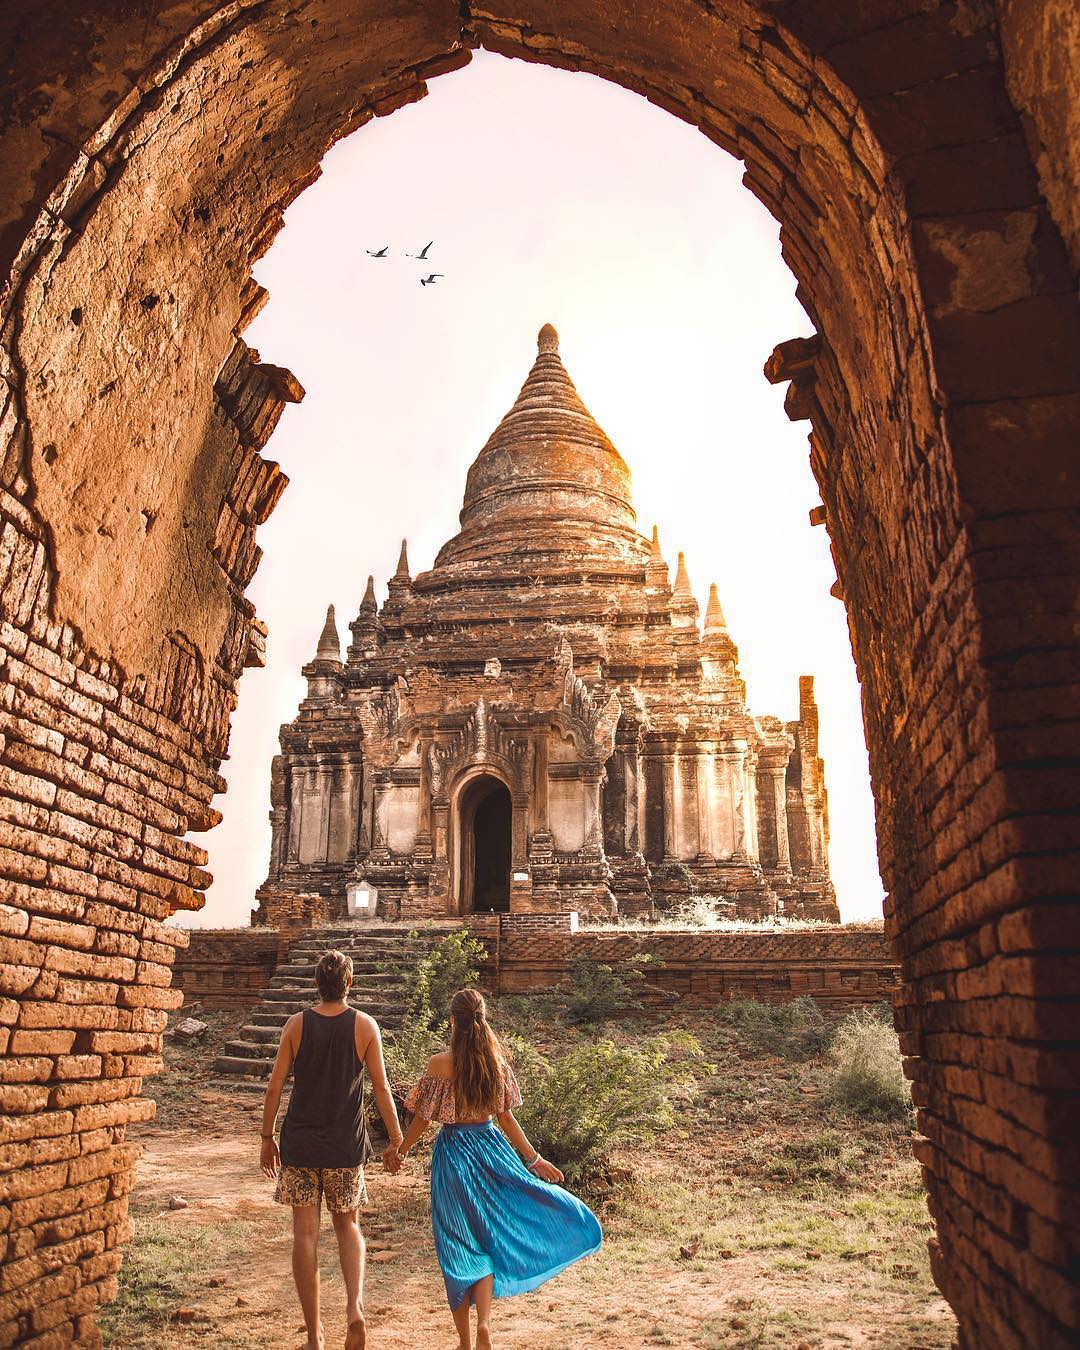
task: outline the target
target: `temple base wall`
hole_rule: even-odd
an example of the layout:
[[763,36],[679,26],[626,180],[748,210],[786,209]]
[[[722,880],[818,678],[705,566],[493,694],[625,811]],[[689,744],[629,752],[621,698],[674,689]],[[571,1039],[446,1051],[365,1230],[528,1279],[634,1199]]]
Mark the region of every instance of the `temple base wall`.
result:
[[[503,995],[547,989],[569,976],[571,962],[581,955],[606,964],[619,963],[646,952],[663,963],[647,975],[649,987],[661,994],[678,994],[681,1007],[709,1007],[736,997],[778,1002],[810,994],[827,1014],[839,1014],[851,1008],[890,1000],[898,982],[898,971],[882,932],[838,928],[768,933],[574,931],[569,914],[471,915],[467,927],[489,949],[483,977],[486,988]],[[177,956],[175,981],[188,1000],[197,999],[207,1005],[240,1007],[255,1002],[299,932],[296,928],[238,930],[196,930],[187,949]]]

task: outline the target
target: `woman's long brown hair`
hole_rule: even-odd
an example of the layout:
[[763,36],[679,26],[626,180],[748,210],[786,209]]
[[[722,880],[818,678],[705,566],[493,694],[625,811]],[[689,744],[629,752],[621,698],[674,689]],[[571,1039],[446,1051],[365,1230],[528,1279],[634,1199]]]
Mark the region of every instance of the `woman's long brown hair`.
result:
[[469,1116],[495,1112],[499,1107],[506,1053],[487,1021],[485,1000],[479,990],[463,989],[454,994],[450,1004],[451,1034],[450,1049],[456,1108],[459,1116]]

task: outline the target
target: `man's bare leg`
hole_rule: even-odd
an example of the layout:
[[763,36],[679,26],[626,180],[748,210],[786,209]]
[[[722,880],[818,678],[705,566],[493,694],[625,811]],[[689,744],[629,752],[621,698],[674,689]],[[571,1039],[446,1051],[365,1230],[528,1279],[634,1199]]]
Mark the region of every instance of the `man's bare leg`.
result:
[[459,1338],[459,1350],[472,1350],[470,1335],[470,1320],[471,1298],[467,1294],[458,1306],[452,1310],[452,1315]]
[[292,1268],[297,1291],[303,1312],[307,1336],[303,1350],[324,1350],[324,1341],[320,1315],[320,1278],[317,1253],[320,1213],[317,1206],[293,1206],[293,1235]]
[[356,1209],[331,1215],[338,1243],[339,1259],[346,1291],[346,1307],[347,1337],[345,1343],[346,1350],[364,1350],[366,1343],[366,1331],[363,1307],[363,1293],[366,1249],[364,1239],[358,1225]]
[[491,1350],[490,1319],[493,1295],[493,1276],[489,1275],[472,1287],[472,1294],[477,1308],[476,1350]]

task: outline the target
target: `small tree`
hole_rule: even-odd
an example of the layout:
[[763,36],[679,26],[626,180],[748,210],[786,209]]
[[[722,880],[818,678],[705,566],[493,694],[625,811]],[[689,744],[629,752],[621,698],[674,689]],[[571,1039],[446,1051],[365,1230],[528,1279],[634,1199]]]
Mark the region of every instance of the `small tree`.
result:
[[642,952],[617,966],[600,963],[587,956],[579,956],[571,962],[570,987],[566,1005],[566,1020],[571,1023],[600,1023],[625,1011],[640,1009],[646,969],[659,963],[658,958]]
[[700,1045],[692,1036],[685,1033],[648,1040],[635,1047],[620,1047],[609,1041],[583,1042],[555,1061],[547,1060],[526,1043],[513,1038],[510,1046],[525,1099],[518,1115],[534,1146],[563,1170],[572,1181],[586,1182],[603,1174],[614,1148],[649,1141],[674,1123],[673,1105],[676,1093],[683,1093],[699,1072],[707,1071]]

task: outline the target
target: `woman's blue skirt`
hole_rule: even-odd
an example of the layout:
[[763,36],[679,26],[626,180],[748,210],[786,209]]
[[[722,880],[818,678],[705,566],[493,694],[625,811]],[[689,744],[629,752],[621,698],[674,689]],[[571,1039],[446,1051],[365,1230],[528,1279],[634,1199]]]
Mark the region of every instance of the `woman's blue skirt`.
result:
[[443,1125],[434,1145],[431,1172],[431,1211],[435,1247],[452,1310],[458,1307],[476,1282],[493,1275],[494,1297],[504,1297],[533,1290],[578,1260],[599,1250],[602,1238],[599,1222],[586,1205],[561,1187],[542,1181],[531,1173],[494,1122]]

